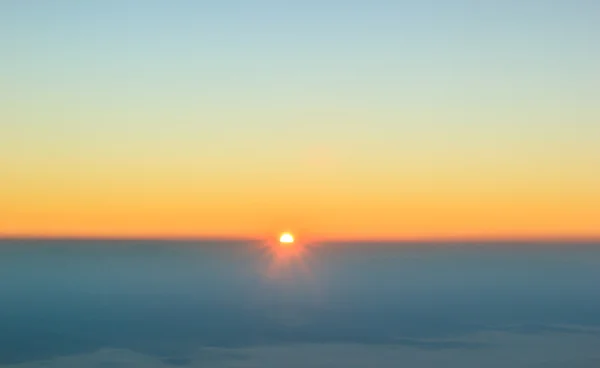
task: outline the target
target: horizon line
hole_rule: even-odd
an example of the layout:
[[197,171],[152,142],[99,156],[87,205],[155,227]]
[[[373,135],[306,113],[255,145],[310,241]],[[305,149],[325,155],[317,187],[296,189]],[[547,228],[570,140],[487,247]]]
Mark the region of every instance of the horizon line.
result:
[[[436,242],[447,243],[463,242],[468,243],[478,242],[491,243],[507,242],[522,243],[537,243],[541,242],[558,243],[600,243],[600,235],[595,236],[432,236],[410,237],[357,237],[353,238],[335,237],[323,237],[317,240],[313,239],[307,243],[333,244],[390,243],[432,243]],[[200,236],[166,235],[165,236],[153,235],[72,235],[65,234],[61,235],[26,234],[0,234],[0,241],[21,240],[78,241],[144,241],[209,242],[260,242],[271,238],[267,237],[215,235]]]

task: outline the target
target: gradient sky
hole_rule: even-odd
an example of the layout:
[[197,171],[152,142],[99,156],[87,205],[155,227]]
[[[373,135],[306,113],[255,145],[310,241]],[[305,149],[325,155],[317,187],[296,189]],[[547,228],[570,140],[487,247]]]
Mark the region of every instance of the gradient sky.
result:
[[0,9],[0,233],[40,235],[217,235],[256,236],[287,227],[324,237],[541,236],[600,236],[600,21],[600,4],[595,0],[415,1],[379,1],[325,0],[281,1],[3,0]]

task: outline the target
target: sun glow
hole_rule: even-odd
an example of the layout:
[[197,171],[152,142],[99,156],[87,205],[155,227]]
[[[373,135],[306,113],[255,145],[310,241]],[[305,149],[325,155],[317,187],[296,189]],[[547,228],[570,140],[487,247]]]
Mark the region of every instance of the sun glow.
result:
[[260,245],[264,249],[265,263],[264,275],[270,279],[280,281],[297,279],[300,277],[310,276],[311,273],[305,259],[308,255],[307,245],[297,239],[290,232],[285,232]]
[[294,238],[292,234],[287,232],[280,235],[279,242],[283,244],[290,244],[294,243]]

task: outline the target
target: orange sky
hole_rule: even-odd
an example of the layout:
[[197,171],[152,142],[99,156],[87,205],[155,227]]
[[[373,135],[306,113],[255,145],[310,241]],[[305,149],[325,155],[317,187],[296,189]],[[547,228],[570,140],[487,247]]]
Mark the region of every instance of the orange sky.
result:
[[12,171],[12,180],[3,183],[0,229],[7,235],[96,236],[218,236],[266,237],[285,229],[306,233],[319,238],[401,238],[462,237],[592,237],[600,235],[600,197],[594,188],[567,182],[549,184],[481,179],[477,180],[452,179],[439,172],[430,173],[429,180],[423,175],[404,178],[402,173],[371,173],[369,178],[354,172],[313,175],[299,169],[258,171],[256,176],[236,172],[210,173],[203,179],[188,173],[165,172],[164,167],[143,171],[131,169],[128,173],[114,174],[115,168],[103,175],[97,168],[71,167],[69,176],[64,172],[50,173],[29,168],[28,173]]
[[[267,236],[287,228],[321,238],[539,237],[600,237],[600,54],[597,44],[598,23],[586,5],[575,2],[530,11],[531,19],[523,16],[523,2],[445,8],[395,2],[337,7],[322,1],[263,8],[259,3],[235,12],[201,2],[120,8],[118,2],[91,2],[75,6],[66,3],[43,7],[19,1],[0,11],[0,85],[0,235],[164,236]],[[490,21],[464,15],[487,11]]]

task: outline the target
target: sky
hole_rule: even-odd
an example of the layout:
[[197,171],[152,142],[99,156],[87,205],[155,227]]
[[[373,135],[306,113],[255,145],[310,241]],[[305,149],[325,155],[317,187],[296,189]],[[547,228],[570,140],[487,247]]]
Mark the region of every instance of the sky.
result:
[[261,236],[286,229],[321,238],[537,237],[600,237],[600,50],[598,46],[600,4],[593,0],[479,2],[474,0],[430,1],[344,1],[340,0],[268,1],[115,0],[95,1],[57,0],[4,0],[0,10],[0,235],[132,236]]

